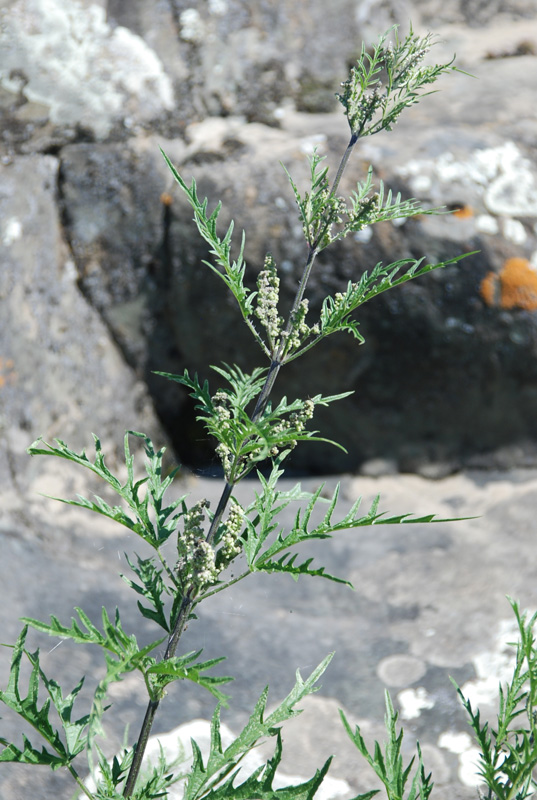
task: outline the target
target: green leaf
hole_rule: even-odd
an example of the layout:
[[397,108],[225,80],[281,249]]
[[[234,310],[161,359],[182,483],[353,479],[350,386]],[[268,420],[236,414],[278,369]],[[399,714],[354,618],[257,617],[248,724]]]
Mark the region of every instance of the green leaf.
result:
[[217,233],[217,222],[222,206],[219,202],[212,213],[208,215],[208,201],[206,197],[202,202],[198,197],[196,183],[193,178],[189,187],[162,149],[162,154],[167,165],[194,212],[194,221],[202,238],[208,243],[215,263],[208,261],[203,262],[221,279],[234,296],[239,306],[243,318],[255,339],[266,355],[269,353],[262,339],[249,318],[254,313],[253,304],[256,293],[251,291],[244,283],[244,278],[246,266],[244,259],[245,241],[245,233],[242,233],[240,249],[236,260],[231,259],[231,243],[234,225],[232,220],[223,238]]
[[157,677],[153,682],[160,690],[173,681],[180,679],[187,679],[203,687],[216,697],[220,704],[227,707],[228,696],[222,693],[217,687],[233,680],[230,676],[209,676],[202,674],[225,660],[224,658],[211,659],[204,662],[196,662],[202,651],[195,652],[189,653],[180,657],[174,657],[155,664],[147,669],[147,675]]
[[[99,437],[94,436],[96,454],[94,463],[89,460],[84,450],[79,454],[69,449],[62,440],[56,439],[56,446],[45,443],[45,447],[39,446],[42,440],[38,439],[27,451],[32,455],[50,455],[69,460],[88,469],[107,482],[122,499],[134,514],[134,518],[128,515],[121,506],[111,506],[97,495],[94,502],[81,496],[76,500],[68,500],[61,498],[51,498],[67,504],[87,509],[112,519],[135,533],[157,550],[178,527],[182,512],[175,512],[185,498],[181,498],[166,506],[163,502],[164,493],[171,484],[178,470],[174,469],[166,478],[162,479],[162,461],[165,448],[155,452],[152,442],[145,434],[134,431],[127,431],[125,435],[125,461],[127,469],[127,480],[124,484],[108,470]],[[146,477],[135,482],[133,465],[134,461],[129,448],[129,435],[143,440],[146,457]]]
[[344,713],[340,709],[340,716],[344,727],[350,739],[384,785],[388,800],[418,800],[427,800],[433,788],[430,775],[426,775],[423,765],[421,749],[418,742],[417,747],[418,763],[409,787],[407,787],[415,760],[413,757],[405,768],[402,756],[403,729],[397,732],[397,725],[398,715],[394,710],[390,695],[385,692],[386,709],[385,724],[388,737],[383,752],[380,744],[376,740],[372,753],[368,748],[357,724],[353,731]]
[[[83,686],[83,678],[70,694],[64,697],[58,684],[54,681],[48,679],[40,667],[39,652],[29,653],[25,648],[25,644],[28,627],[25,625],[14,647],[8,684],[6,691],[0,691],[0,700],[34,728],[47,744],[48,748],[44,746],[39,751],[24,734],[22,749],[0,737],[0,743],[5,747],[0,753],[0,762],[13,762],[46,765],[54,770],[63,767],[69,767],[76,776],[70,762],[85,748],[85,731],[88,725],[89,716],[83,717],[76,721],[71,720],[72,709],[77,696]],[[28,683],[28,692],[25,698],[21,693],[20,684],[21,661],[23,654],[27,656],[32,668]],[[63,734],[63,740],[58,729],[54,728],[49,718],[51,703],[57,712]],[[44,687],[49,696],[39,709],[38,696],[40,683]]]
[[155,622],[167,632],[171,632],[165,612],[164,604],[161,598],[164,593],[170,595],[170,591],[162,579],[162,571],[155,566],[153,559],[141,559],[137,554],[137,567],[132,563],[127,554],[125,554],[127,562],[133,571],[141,581],[139,585],[122,574],[123,580],[138,594],[147,599],[151,605],[151,609],[144,605],[138,600],[138,607],[142,616]]
[[464,697],[459,687],[453,682],[469,717],[469,721],[480,749],[479,773],[490,792],[500,800],[523,800],[534,792],[537,784],[533,776],[537,763],[537,724],[536,715],[537,654],[535,646],[534,627],[537,620],[537,613],[528,620],[527,614],[521,614],[518,605],[509,598],[519,626],[519,640],[516,644],[516,658],[511,679],[499,688],[499,708],[495,727],[482,719],[478,708],[474,710],[469,700]]
[[321,769],[316,771],[314,777],[302,783],[278,789],[274,789],[272,784],[276,774],[276,770],[281,761],[282,753],[281,731],[276,732],[276,744],[274,756],[264,765],[257,769],[240,784],[235,783],[240,770],[232,773],[230,777],[216,788],[204,795],[204,800],[227,800],[231,798],[235,800],[278,800],[311,800],[318,790],[329,768],[332,758],[329,758]]
[[[267,490],[262,497],[262,501],[253,504],[245,512],[249,512],[264,503],[264,511],[253,520],[247,521],[247,532],[245,536],[244,551],[251,571],[264,571],[266,563],[270,567],[269,571],[292,571],[297,568],[293,561],[285,561],[287,555],[275,562],[274,557],[282,553],[288,553],[289,549],[304,542],[320,539],[330,538],[335,532],[373,525],[386,524],[409,524],[454,521],[443,519],[436,519],[434,515],[415,517],[410,514],[404,514],[387,516],[385,512],[378,512],[380,497],[375,498],[368,512],[364,515],[359,514],[361,498],[356,501],[348,512],[337,522],[333,518],[339,495],[339,483],[336,487],[330,501],[320,496],[324,488],[324,483],[312,494],[301,495],[309,500],[305,508],[297,511],[293,525],[290,531],[286,533],[280,528],[271,544],[261,552],[262,548],[268,537],[278,526],[273,522],[272,503],[277,502],[277,492],[272,495]],[[311,517],[319,502],[328,503],[328,508],[321,522],[310,528]],[[344,583],[348,582],[326,574],[321,570],[308,570],[311,559],[303,565],[305,570],[304,574],[314,574]],[[284,568],[286,564],[292,568],[288,570]]]
[[[308,559],[300,565],[295,564],[297,554],[292,555],[286,552],[278,561],[263,560],[261,565],[257,571],[261,571],[270,573],[275,572],[289,573],[296,582],[301,575],[306,575],[325,578],[334,582],[341,583],[353,588],[349,581],[339,578],[325,572],[325,568],[309,569],[310,565],[313,561],[313,557]],[[254,563],[254,570],[256,566]]]
[[185,786],[184,800],[196,800],[206,796],[209,791],[215,790],[218,785],[230,777],[232,782],[236,775],[236,768],[244,756],[261,740],[268,736],[278,736],[277,726],[301,712],[295,707],[304,697],[316,691],[315,685],[333,657],[332,653],[317,667],[304,682],[297,670],[295,686],[279,706],[269,715],[265,716],[268,691],[268,686],[262,693],[245,727],[236,739],[224,751],[220,734],[220,706],[215,711],[211,725],[211,741],[209,755],[205,764],[198,744],[192,740],[193,756],[193,764]]
[[[88,459],[84,450],[79,454],[69,449],[65,443],[60,439],[55,439],[56,446],[43,442],[42,438],[38,438],[26,451],[31,455],[51,455],[72,461],[90,470],[106,481],[116,490],[121,489],[121,483],[108,469],[105,462],[100,439],[93,433],[96,455],[93,463]],[[40,447],[41,441],[46,446]]]
[[[453,66],[454,59],[444,64],[423,65],[423,60],[434,43],[433,37],[429,34],[421,38],[415,35],[411,27],[408,36],[401,41],[397,34],[397,25],[382,35],[370,53],[363,43],[360,56],[343,86],[343,91],[337,96],[343,106],[354,140],[386,130],[390,131],[404,109],[413,105],[432,92],[422,90],[434,83],[444,73],[460,70]],[[393,34],[393,40],[388,47],[385,41]]]

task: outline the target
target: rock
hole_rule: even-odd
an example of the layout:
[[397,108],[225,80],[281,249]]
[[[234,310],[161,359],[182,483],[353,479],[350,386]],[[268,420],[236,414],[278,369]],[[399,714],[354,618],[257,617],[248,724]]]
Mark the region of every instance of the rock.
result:
[[4,11],[3,44],[3,59],[0,77],[4,88],[47,111],[48,120],[55,126],[83,128],[99,139],[110,134],[115,124],[138,124],[154,119],[173,108],[174,102],[173,85],[158,56],[140,36],[122,26],[111,27],[106,20],[105,8],[95,3],[60,0],[19,0],[13,4],[9,16]]
[[[2,529],[11,529],[30,501],[26,494],[29,479],[41,468],[24,451],[38,437],[63,439],[73,448],[79,450],[92,444],[91,431],[99,435],[113,462],[115,450],[121,452],[125,428],[143,428],[163,441],[163,434],[155,418],[145,386],[126,365],[120,351],[113,342],[97,311],[83,298],[77,285],[77,271],[63,236],[56,202],[59,162],[53,156],[17,156],[10,164],[0,167],[2,191],[0,198],[1,240],[0,296],[2,305],[0,332],[0,475],[3,487],[12,487],[3,506]],[[24,516],[28,533],[43,529],[38,516],[34,521]],[[54,489],[69,496],[72,490],[65,485]],[[51,466],[52,473],[62,474],[58,467]]]
[[[191,211],[176,194],[157,147],[161,143],[188,180],[193,174],[212,204],[223,199],[222,224],[232,217],[247,234],[247,279],[251,287],[268,249],[281,267],[283,306],[290,306],[305,251],[287,180],[277,161],[284,161],[301,187],[307,184],[306,154],[318,145],[334,167],[347,139],[342,113],[312,113],[332,108],[333,95],[363,35],[372,40],[387,26],[414,17],[416,27],[438,23],[437,59],[449,60],[456,48],[460,66],[479,77],[477,82],[458,74],[442,80],[441,92],[408,112],[389,139],[382,135],[361,143],[345,183],[349,190],[371,162],[388,187],[455,211],[453,215],[412,220],[400,227],[388,223],[321,254],[309,288],[312,318],[326,292],[335,293],[379,261],[423,257],[437,262],[476,249],[480,254],[379,298],[362,310],[359,321],[367,342],[360,350],[350,338],[333,337],[309,357],[282,371],[279,392],[294,396],[355,388],[355,398],[319,414],[314,424],[327,436],[346,443],[348,454],[318,445],[304,446],[294,454],[293,468],[317,471],[353,470],[366,460],[382,459],[403,469],[450,470],[474,455],[532,440],[536,433],[534,419],[536,330],[533,310],[537,236],[534,218],[537,190],[537,167],[533,157],[536,21],[531,2],[455,3],[387,1],[354,3],[342,0],[328,17],[322,3],[312,2],[307,19],[295,3],[281,3],[276,10],[256,1],[246,7],[231,0],[183,5],[163,0],[157,14],[140,0],[112,0],[107,5],[75,0],[66,14],[65,0],[17,0],[4,15],[3,38],[9,46],[0,74],[0,111],[4,114],[3,157],[6,165],[18,152],[55,154],[61,164],[55,202],[80,289],[104,320],[136,378],[146,384],[179,456],[192,465],[217,468],[186,394],[152,373],[156,370],[178,372],[187,367],[209,377],[209,366],[221,360],[236,361],[248,370],[259,361],[231,303],[201,262],[208,255],[191,222]],[[7,221],[7,242],[18,235],[17,224]],[[8,374],[14,359],[6,355],[3,368]]]

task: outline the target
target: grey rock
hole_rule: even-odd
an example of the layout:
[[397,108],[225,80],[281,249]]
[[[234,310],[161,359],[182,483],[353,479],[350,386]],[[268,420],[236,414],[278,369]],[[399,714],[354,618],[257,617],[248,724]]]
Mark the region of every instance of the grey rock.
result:
[[537,171],[531,148],[534,137],[535,11],[529,3],[455,3],[440,9],[437,2],[340,2],[329,16],[322,3],[312,3],[307,16],[292,2],[271,7],[228,0],[212,0],[207,7],[163,0],[156,13],[143,2],[73,3],[67,16],[64,1],[19,0],[4,5],[2,34],[7,53],[0,77],[0,108],[4,116],[3,150],[6,167],[17,152],[57,154],[61,175],[51,201],[58,208],[78,287],[102,317],[137,379],[146,383],[180,457],[194,465],[214,464],[184,392],[153,374],[155,370],[177,372],[187,367],[208,377],[210,364],[220,360],[236,361],[247,369],[259,362],[226,295],[201,263],[207,254],[191,223],[191,212],[175,194],[172,203],[161,193],[173,191],[157,147],[161,143],[186,176],[194,175],[211,203],[223,199],[222,223],[233,217],[247,232],[248,281],[252,287],[266,251],[272,250],[282,270],[283,305],[289,307],[305,252],[287,181],[277,162],[284,161],[301,187],[307,183],[306,151],[318,144],[334,166],[348,134],[341,114],[310,113],[330,108],[326,87],[336,88],[363,34],[372,39],[386,26],[414,17],[417,27],[430,23],[437,13],[441,40],[435,55],[447,61],[457,49],[460,66],[478,76],[479,82],[457,75],[443,81],[442,91],[406,114],[393,137],[363,142],[346,183],[349,189],[370,161],[389,188],[461,211],[456,215],[412,221],[401,227],[382,225],[369,238],[345,243],[322,255],[310,284],[312,316],[326,293],[339,291],[380,260],[411,257],[442,260],[475,248],[481,254],[377,300],[359,316],[366,343],[359,351],[350,339],[333,338],[294,370],[283,370],[279,390],[291,396],[355,388],[355,398],[320,414],[316,422],[327,436],[347,443],[349,455],[312,445],[295,454],[294,468],[321,471],[357,468],[363,461],[378,458],[397,463],[400,469],[429,470],[431,461],[454,467],[467,457],[533,440],[535,434],[535,326],[533,309],[507,305],[501,297],[502,271],[508,258],[533,260],[537,247],[534,220]]
[[[313,543],[306,554],[332,574],[352,581],[356,591],[320,579],[292,581],[285,576],[259,574],[206,601],[184,636],[184,653],[203,648],[205,658],[228,656],[222,672],[237,677],[227,689],[233,698],[222,719],[233,731],[241,730],[266,683],[270,683],[269,707],[287,695],[298,667],[304,677],[331,651],[337,652],[322,680],[322,691],[304,702],[304,713],[284,726],[284,773],[308,776],[331,754],[336,754],[329,775],[351,785],[354,795],[374,788],[371,775],[344,734],[337,709],[343,708],[352,725],[359,722],[368,741],[385,739],[382,722],[386,681],[405,727],[405,758],[411,758],[416,737],[420,741],[440,799],[476,797],[463,761],[470,745],[467,722],[448,676],[452,676],[466,692],[479,692],[483,719],[492,720],[497,702],[492,693],[506,676],[495,672],[513,659],[514,621],[505,593],[519,598],[523,607],[532,606],[534,590],[535,503],[537,480],[535,469],[504,472],[466,472],[433,483],[415,475],[342,478],[339,515],[361,495],[364,512],[380,492],[382,509],[390,513],[437,514],[440,518],[473,517],[457,523],[382,526],[338,533],[332,540]],[[13,642],[21,626],[16,617],[23,615],[46,620],[51,612],[66,624],[77,604],[97,623],[103,605],[110,611],[119,606],[124,628],[145,642],[155,635],[150,622],[139,618],[136,596],[116,574],[127,570],[123,552],[146,554],[141,543],[110,522],[35,496],[30,510],[43,535],[25,537],[20,520],[10,531],[0,530],[0,582],[8,599],[0,611],[0,641]],[[102,669],[101,653],[32,633],[28,644],[32,650],[40,645],[46,671],[68,690],[84,673],[88,675],[79,710],[84,713]],[[106,722],[108,755],[120,749],[125,723],[134,737],[146,710],[138,679],[133,674],[114,686]],[[212,715],[215,699],[183,680],[171,688],[159,711],[157,734]],[[0,793],[5,800],[17,800],[35,786],[35,771],[4,763],[0,772]],[[205,496],[215,508],[222,482],[189,477],[172,489],[179,496],[189,493],[191,502]],[[40,798],[68,796],[73,787],[66,772],[38,774]],[[27,485],[29,498],[37,491],[59,494],[57,470],[34,472]],[[20,741],[19,719],[3,712],[0,735]],[[10,657],[9,648],[0,648],[0,685],[4,686]],[[93,486],[69,465],[78,492],[87,493]],[[236,489],[239,502],[248,502],[254,488],[247,481]],[[291,506],[280,517],[285,530],[293,523],[296,508]],[[303,480],[304,490],[317,491],[320,479]],[[327,478],[323,494],[331,495],[337,481]],[[10,494],[3,484],[0,490],[1,507]],[[49,531],[43,521],[54,518],[54,530]],[[386,666],[403,666],[396,676]],[[285,481],[280,490],[290,489],[294,482]],[[85,774],[83,760],[77,767]]]
[[36,467],[24,451],[39,435],[49,439],[60,437],[76,450],[92,445],[91,432],[96,432],[113,453],[116,448],[121,452],[125,428],[147,427],[148,434],[163,437],[144,384],[129,369],[96,310],[84,299],[77,285],[77,272],[63,235],[56,203],[59,163],[53,156],[18,156],[8,165],[0,167],[1,264],[0,281],[1,322],[0,327],[0,473],[3,485],[12,487],[11,499],[3,509],[2,527],[10,527],[17,515],[25,515],[25,488]]
[[[532,216],[536,166],[528,146],[535,56],[475,63],[479,82],[458,75],[445,80],[441,92],[408,113],[390,139],[382,135],[362,144],[345,186],[365,175],[359,159],[370,161],[389,187],[420,198],[427,204],[461,210],[456,214],[376,227],[368,241],[349,240],[321,255],[309,287],[312,318],[326,292],[334,293],[378,262],[411,257],[439,261],[473,250],[481,251],[462,262],[381,297],[361,311],[359,321],[367,343],[360,350],[348,337],[334,337],[280,376],[279,391],[291,397],[322,392],[355,388],[354,398],[319,415],[316,424],[329,437],[346,443],[349,455],[315,445],[296,452],[294,468],[321,471],[355,468],[372,457],[397,461],[401,470],[437,470],[427,464],[438,461],[448,473],[466,458],[536,436],[534,417],[536,327],[531,308],[486,305],[481,284],[487,275],[500,273],[509,257],[526,258],[528,281],[537,241]],[[84,290],[103,314],[130,361],[146,377],[154,370],[180,372],[186,367],[210,378],[210,365],[220,360],[251,368],[260,361],[220,283],[202,264],[207,252],[191,222],[191,211],[179,195],[164,209],[157,200],[161,190],[173,191],[153,139],[138,139],[128,145],[75,145],[64,148],[62,162],[64,217]],[[334,165],[345,144],[347,132],[342,116],[286,113],[280,130],[234,118],[200,122],[186,128],[186,143],[160,140],[186,178],[195,177],[200,195],[223,200],[222,227],[234,216],[237,230],[247,231],[247,279],[252,288],[266,252],[271,250],[282,270],[283,306],[290,305],[304,256],[304,244],[287,180],[277,161],[285,163],[300,187],[307,184],[306,154],[317,144]],[[150,378],[155,403],[183,459],[192,464],[206,464],[210,456],[194,443],[202,438],[185,397],[159,379]],[[500,117],[493,116],[487,94],[514,77],[519,72],[519,93],[506,97]],[[479,117],[487,127],[473,127]]]

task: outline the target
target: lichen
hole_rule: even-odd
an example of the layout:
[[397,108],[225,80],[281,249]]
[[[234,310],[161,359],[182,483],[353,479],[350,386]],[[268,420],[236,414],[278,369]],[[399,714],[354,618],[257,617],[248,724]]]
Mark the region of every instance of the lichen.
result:
[[526,258],[513,257],[506,260],[499,274],[492,271],[487,274],[481,283],[480,293],[487,306],[508,309],[518,308],[531,311],[537,309],[537,273]]
[[474,211],[472,207],[468,205],[462,205],[455,208],[452,215],[459,219],[463,219],[472,218],[474,215]]

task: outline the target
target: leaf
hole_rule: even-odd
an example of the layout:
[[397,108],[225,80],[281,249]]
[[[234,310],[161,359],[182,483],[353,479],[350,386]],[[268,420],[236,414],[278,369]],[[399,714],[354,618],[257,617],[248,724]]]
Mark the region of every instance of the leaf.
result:
[[347,734],[360,753],[369,764],[385,787],[388,800],[403,800],[406,794],[407,800],[427,800],[433,788],[430,775],[426,775],[423,765],[421,749],[418,742],[417,747],[418,763],[407,794],[407,786],[415,760],[413,757],[405,768],[402,755],[403,730],[397,731],[396,725],[398,716],[394,709],[389,693],[385,691],[386,710],[385,725],[388,736],[383,752],[379,742],[375,741],[372,754],[369,750],[361,733],[360,727],[356,725],[353,731],[344,713],[340,709],[340,717]]
[[125,553],[127,562],[135,574],[139,577],[141,584],[137,584],[122,574],[123,580],[138,594],[149,600],[152,608],[143,605],[138,600],[138,607],[142,616],[155,622],[167,632],[171,632],[166,616],[164,605],[161,598],[164,593],[170,595],[170,591],[162,579],[162,570],[157,569],[152,559],[142,559],[136,554],[138,565],[134,565]]
[[184,792],[184,800],[197,800],[216,788],[220,783],[230,776],[232,781],[236,775],[235,769],[242,759],[256,744],[260,740],[268,736],[277,736],[278,732],[277,725],[301,712],[294,708],[303,698],[316,690],[315,685],[333,657],[333,653],[324,659],[304,682],[297,670],[295,686],[279,706],[269,715],[265,717],[268,687],[262,693],[246,725],[240,734],[224,751],[220,734],[220,707],[218,706],[212,718],[210,751],[205,765],[199,746],[192,739],[193,762],[190,774],[187,779]]
[[246,266],[244,259],[245,241],[245,232],[242,232],[240,249],[236,260],[231,259],[231,243],[234,226],[233,220],[229,225],[224,237],[220,237],[217,231],[217,222],[222,206],[219,202],[212,213],[208,214],[208,201],[206,197],[202,202],[198,197],[196,183],[193,178],[189,187],[161,148],[163,157],[174,178],[194,212],[194,221],[202,238],[208,243],[215,263],[203,261],[219,279],[221,279],[234,296],[239,306],[242,316],[254,338],[267,356],[268,351],[262,339],[249,318],[253,313],[253,303],[256,293],[251,291],[244,283],[244,278]]
[[[29,739],[23,734],[23,745],[22,749],[0,737],[0,743],[5,747],[0,753],[0,761],[47,765],[53,770],[63,767],[71,767],[71,762],[85,747],[85,731],[88,725],[88,715],[76,721],[71,720],[72,709],[77,696],[83,686],[83,678],[70,694],[64,697],[58,684],[54,681],[48,679],[40,667],[39,652],[30,653],[24,648],[28,627],[25,625],[14,647],[9,679],[6,691],[0,691],[0,700],[34,728],[45,741],[50,749],[44,746],[39,750],[33,746]],[[32,668],[28,683],[28,692],[26,696],[21,695],[20,684],[20,670],[23,653],[29,660]],[[64,741],[58,730],[54,728],[49,719],[51,703],[56,710],[64,736]],[[39,683],[44,686],[49,696],[39,709],[38,703]]]
[[[378,511],[380,497],[375,498],[368,512],[364,515],[359,514],[361,498],[356,501],[348,512],[337,522],[333,518],[339,495],[339,483],[329,501],[321,497],[325,484],[321,484],[315,493],[306,495],[310,499],[305,509],[298,509],[292,529],[286,533],[280,528],[271,544],[261,553],[262,547],[269,535],[277,529],[277,525],[273,524],[270,503],[275,501],[276,495],[271,498],[268,492],[262,497],[265,508],[263,516],[259,515],[254,521],[249,521],[244,550],[251,571],[264,571],[264,564],[269,564],[271,570],[285,571],[284,564],[291,565],[291,573],[295,568],[294,561],[286,562],[284,557],[275,562],[274,557],[282,553],[288,553],[289,549],[307,541],[330,538],[335,532],[373,525],[443,522],[454,520],[436,519],[434,515],[416,517],[406,514],[387,516],[385,512]],[[330,503],[321,522],[310,528],[311,517],[319,502]],[[344,583],[348,582],[326,574],[320,570],[306,572]],[[311,560],[302,565],[307,570]]]
[[293,579],[297,582],[300,575],[308,575],[318,577],[322,577],[331,581],[344,584],[352,588],[352,584],[348,581],[334,576],[325,572],[325,568],[321,567],[317,569],[309,569],[310,565],[313,561],[313,557],[308,559],[300,565],[295,565],[297,554],[291,556],[288,552],[277,561],[263,560],[261,566],[258,571],[267,572],[280,572],[290,574]]
[[187,679],[203,687],[216,697],[220,704],[227,707],[228,696],[222,693],[217,687],[233,680],[230,676],[208,676],[202,674],[225,660],[224,658],[217,658],[195,663],[202,650],[184,655],[164,660],[148,668],[146,673],[150,676],[156,676],[156,684],[160,690],[173,681],[180,679]]
[[154,641],[140,649],[135,636],[126,634],[123,630],[118,610],[116,609],[114,622],[111,621],[105,608],[102,608],[102,614],[103,634],[99,631],[82,609],[74,607],[87,632],[82,630],[76,619],[72,618],[72,627],[63,626],[55,616],[51,615],[51,624],[25,617],[21,619],[37,630],[52,636],[71,639],[77,643],[96,644],[113,655],[116,660],[106,656],[107,664],[109,668],[109,675],[114,674],[115,680],[119,679],[119,675],[139,668],[144,673],[146,666],[153,664],[148,655],[164,641],[166,636]]
[[227,800],[231,798],[235,800],[250,800],[254,798],[258,800],[310,800],[318,790],[329,768],[332,758],[328,759],[320,770],[317,770],[313,778],[296,785],[275,789],[272,785],[276,774],[276,770],[281,761],[282,751],[281,732],[277,731],[276,737],[277,741],[274,755],[265,765],[258,768],[240,784],[235,784],[240,770],[234,771],[227,780],[204,795],[204,800]]
[[[155,452],[152,442],[145,434],[134,431],[127,431],[125,435],[125,462],[127,469],[127,480],[124,485],[107,468],[99,437],[93,435],[95,446],[95,460],[92,464],[84,450],[79,454],[69,449],[61,439],[55,439],[56,445],[45,444],[45,448],[40,446],[42,440],[38,439],[27,451],[32,455],[50,455],[69,460],[88,469],[107,482],[122,499],[134,515],[134,519],[120,506],[112,506],[97,495],[94,502],[79,495],[77,500],[69,500],[61,498],[52,498],[69,505],[85,508],[107,517],[134,532],[157,550],[177,528],[182,512],[174,513],[185,498],[181,498],[166,507],[163,503],[164,493],[171,484],[178,470],[174,469],[166,478],[162,479],[162,460],[165,448]],[[143,440],[146,456],[146,477],[135,482],[134,478],[133,459],[129,447],[129,435]]]

